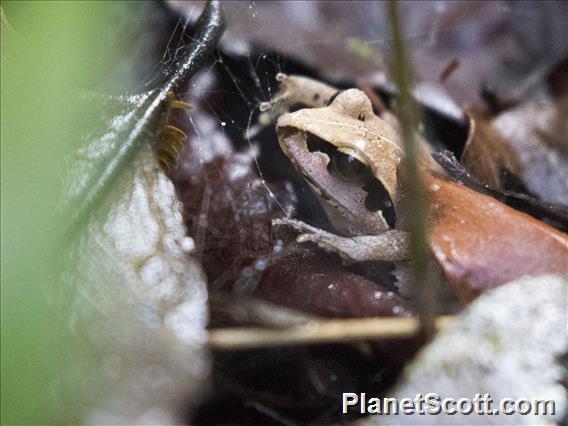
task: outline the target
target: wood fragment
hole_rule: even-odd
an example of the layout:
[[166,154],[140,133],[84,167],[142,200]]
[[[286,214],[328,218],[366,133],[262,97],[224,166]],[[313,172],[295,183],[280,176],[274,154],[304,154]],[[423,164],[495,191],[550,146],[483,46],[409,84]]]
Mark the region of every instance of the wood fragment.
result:
[[[225,328],[213,329],[209,331],[208,345],[213,349],[220,350],[237,350],[267,347],[330,343],[340,343],[354,341],[392,339],[402,339],[415,337],[420,330],[420,321],[416,318],[392,318],[374,317],[376,318],[357,319],[312,321],[304,325],[282,329],[260,328],[256,327],[246,328]],[[440,316],[434,320],[436,331],[444,329],[455,320],[455,316]]]
[[460,64],[459,60],[455,57],[444,69],[441,73],[439,79],[440,82],[443,83],[459,68]]

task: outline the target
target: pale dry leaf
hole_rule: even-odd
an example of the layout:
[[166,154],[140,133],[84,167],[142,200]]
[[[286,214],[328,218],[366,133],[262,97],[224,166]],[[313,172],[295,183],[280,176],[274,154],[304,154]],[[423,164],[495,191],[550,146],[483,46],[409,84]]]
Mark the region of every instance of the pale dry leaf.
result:
[[562,204],[567,204],[568,196],[568,126],[568,99],[565,97],[555,101],[547,99],[526,103],[518,107],[503,113],[493,120],[494,127],[506,138],[510,141],[519,158],[525,173],[525,180],[529,190],[546,201]]
[[[538,277],[519,279],[482,296],[465,311],[457,322],[440,333],[432,343],[425,348],[405,370],[397,385],[387,396],[401,399],[406,397],[413,398],[419,393],[435,392],[442,398],[473,398],[475,394],[489,393],[495,402],[503,398],[522,399],[553,399],[557,405],[554,415],[476,415],[475,411],[470,415],[421,415],[373,416],[357,423],[362,426],[403,424],[412,425],[441,424],[462,425],[485,424],[555,424],[562,419],[568,407],[567,390],[559,383],[563,379],[564,369],[559,359],[568,346],[568,337],[566,333],[568,281],[552,274]],[[494,402],[492,409],[499,403]]]
[[72,268],[67,277],[74,285],[76,292],[71,323],[76,331],[86,333],[91,350],[99,356],[93,362],[96,372],[84,372],[81,380],[87,388],[96,380],[103,394],[89,404],[87,422],[97,424],[106,423],[183,422],[181,416],[204,395],[209,371],[209,359],[205,349],[207,314],[207,295],[205,278],[200,266],[187,252],[192,242],[187,236],[174,186],[157,164],[154,151],[149,144],[144,144],[131,167],[126,170],[109,193],[106,205],[99,206],[71,251]]

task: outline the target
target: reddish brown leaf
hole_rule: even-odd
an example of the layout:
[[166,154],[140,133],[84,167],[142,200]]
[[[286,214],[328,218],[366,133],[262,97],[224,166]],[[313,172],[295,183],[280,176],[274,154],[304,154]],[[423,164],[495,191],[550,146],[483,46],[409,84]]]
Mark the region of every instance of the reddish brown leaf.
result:
[[526,214],[513,209],[486,195],[481,194],[452,181],[432,177],[427,180],[431,203],[430,222],[431,227],[430,244],[434,254],[452,285],[456,287],[460,300],[464,303],[469,302],[482,292],[522,276],[549,273],[568,275],[568,235],[538,221]]
[[278,304],[313,314],[327,317],[340,318],[382,316],[407,316],[411,314],[407,304],[397,295],[384,287],[356,274],[346,271],[342,266],[338,257],[326,253],[306,251],[301,254],[289,256],[267,269],[256,290],[255,295]]

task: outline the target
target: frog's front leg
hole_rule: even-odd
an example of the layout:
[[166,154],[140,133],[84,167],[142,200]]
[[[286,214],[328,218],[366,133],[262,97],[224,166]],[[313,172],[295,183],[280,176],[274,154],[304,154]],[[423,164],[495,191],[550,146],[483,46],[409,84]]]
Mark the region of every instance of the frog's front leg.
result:
[[348,237],[342,237],[312,226],[300,221],[292,219],[275,219],[272,223],[274,227],[287,226],[293,228],[296,232],[300,233],[296,240],[299,243],[310,242],[314,243],[326,251],[337,253],[344,259],[351,262],[374,261],[401,261],[409,259],[409,233],[398,230],[393,230],[387,231],[378,235],[372,235]]

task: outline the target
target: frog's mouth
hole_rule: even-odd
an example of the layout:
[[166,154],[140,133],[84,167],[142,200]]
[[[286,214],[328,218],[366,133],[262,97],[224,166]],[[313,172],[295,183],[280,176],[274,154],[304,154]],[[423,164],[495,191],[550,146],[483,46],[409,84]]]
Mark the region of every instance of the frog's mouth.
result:
[[278,134],[281,147],[297,169],[304,177],[320,200],[330,219],[339,232],[348,235],[369,234],[383,231],[395,226],[396,217],[393,203],[384,187],[379,180],[375,178],[370,169],[361,162],[361,176],[355,180],[346,179],[334,170],[334,160],[336,155],[343,155],[338,148],[315,135],[292,127],[278,127]]

